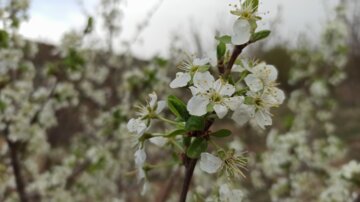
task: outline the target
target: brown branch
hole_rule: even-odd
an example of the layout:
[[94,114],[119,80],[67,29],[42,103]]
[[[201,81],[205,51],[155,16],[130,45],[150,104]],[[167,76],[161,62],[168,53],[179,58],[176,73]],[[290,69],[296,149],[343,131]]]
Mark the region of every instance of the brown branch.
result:
[[180,202],[186,202],[186,199],[189,188],[193,174],[196,164],[198,159],[192,159],[186,156],[185,157],[185,169],[186,167],[185,177],[183,185],[182,190],[180,197]]
[[9,147],[10,152],[11,164],[14,173],[17,191],[21,202],[27,202],[29,201],[27,196],[25,188],[25,184],[24,179],[21,172],[21,168],[18,153],[18,144],[17,142],[13,142],[9,139],[7,135],[5,133],[6,137],[6,140]]
[[230,74],[231,72],[231,70],[237,58],[242,52],[245,47],[251,43],[253,42],[250,41],[246,43],[241,45],[237,45],[235,46],[232,54],[228,63],[227,64],[224,74],[226,76]]

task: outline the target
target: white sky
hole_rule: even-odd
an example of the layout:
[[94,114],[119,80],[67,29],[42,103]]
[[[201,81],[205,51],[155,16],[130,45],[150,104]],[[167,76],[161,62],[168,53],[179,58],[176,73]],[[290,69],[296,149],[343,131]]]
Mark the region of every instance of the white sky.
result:
[[[236,18],[227,13],[230,10],[229,3],[238,3],[238,0],[165,0],[152,19],[148,27],[140,36],[141,40],[133,46],[133,52],[140,57],[149,57],[159,53],[164,54],[167,52],[171,38],[174,33],[189,38],[189,31],[192,25],[202,32],[202,42],[213,42],[213,31],[215,27],[227,30],[231,30],[231,24]],[[282,7],[282,20],[278,35],[285,40],[292,39],[300,33],[306,33],[309,37],[318,36],[325,18],[327,12],[326,8],[331,8],[336,4],[337,0],[261,0],[260,10],[263,14],[264,21],[261,26],[266,28],[269,23],[278,13],[278,6]],[[86,20],[75,0],[32,0],[30,12],[30,20],[22,25],[20,32],[25,36],[29,38],[52,43],[58,43],[63,33],[71,29],[83,28]],[[121,37],[122,40],[130,39],[136,31],[136,27],[139,22],[142,22],[149,12],[159,0],[128,0],[124,6],[125,16],[122,22],[123,26],[123,31]],[[87,8],[91,13],[97,13],[95,11],[98,0],[84,0]],[[120,43],[114,47],[121,47]],[[101,34],[101,29],[96,32]]]

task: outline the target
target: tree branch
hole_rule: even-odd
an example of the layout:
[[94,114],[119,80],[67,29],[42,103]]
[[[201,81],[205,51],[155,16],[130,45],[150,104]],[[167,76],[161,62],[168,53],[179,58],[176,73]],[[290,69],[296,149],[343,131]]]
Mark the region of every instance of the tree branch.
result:
[[21,202],[28,202],[28,199],[25,188],[25,184],[24,179],[21,172],[21,168],[18,155],[18,145],[16,142],[12,142],[8,137],[6,134],[6,140],[9,147],[10,152],[11,164],[14,173],[17,190],[19,197]]

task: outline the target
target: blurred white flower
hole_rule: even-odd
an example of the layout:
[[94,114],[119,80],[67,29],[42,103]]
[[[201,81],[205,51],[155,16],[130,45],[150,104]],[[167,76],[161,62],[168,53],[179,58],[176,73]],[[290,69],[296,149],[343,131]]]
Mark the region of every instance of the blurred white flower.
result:
[[242,191],[238,189],[232,189],[226,184],[224,184],[220,186],[219,193],[219,198],[221,202],[239,202],[243,201],[244,195]]
[[210,62],[210,60],[209,58],[205,58],[199,59],[200,58],[196,58],[191,62],[187,62],[180,66],[180,69],[184,70],[186,72],[180,72],[176,73],[176,78],[170,83],[170,87],[173,88],[178,88],[186,86],[191,80],[191,79],[195,72],[197,72],[199,69],[200,68],[204,66]]
[[234,24],[233,27],[233,31],[234,33],[231,38],[232,42],[232,44],[237,45],[241,45],[246,43],[250,40],[251,34],[251,27],[250,23],[246,20],[242,19],[237,19]]
[[226,116],[229,110],[235,110],[243,101],[243,96],[237,96],[231,97],[235,92],[235,88],[233,85],[226,83],[221,79],[215,80],[213,76],[208,72],[199,72],[195,73],[193,80],[195,85],[190,87],[193,97],[189,101],[187,105],[187,109],[191,115],[200,116],[205,115],[208,109],[208,105],[211,104],[211,106],[217,115],[220,119]]
[[210,174],[217,173],[215,172],[219,171],[223,164],[223,161],[218,157],[209,153],[203,152],[205,153],[201,153],[200,162],[200,169]]
[[356,176],[360,177],[360,163],[355,161],[354,159],[347,164],[343,166],[341,171],[343,176],[347,179],[351,180],[352,179]]

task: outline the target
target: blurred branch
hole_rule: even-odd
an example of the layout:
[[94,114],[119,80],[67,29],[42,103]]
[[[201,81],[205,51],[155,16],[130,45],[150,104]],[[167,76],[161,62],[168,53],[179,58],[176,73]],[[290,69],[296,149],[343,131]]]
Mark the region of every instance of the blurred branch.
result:
[[172,175],[165,186],[165,189],[161,189],[157,196],[156,198],[155,196],[155,201],[158,202],[166,202],[169,197],[174,186],[176,181],[177,181],[177,178],[180,174],[180,169],[178,168]]
[[22,174],[21,171],[20,160],[19,162],[18,148],[19,144],[16,142],[11,141],[9,138],[9,128],[7,123],[7,127],[4,129],[4,133],[10,152],[11,165],[14,173],[17,191],[18,194],[21,202],[28,202],[28,198],[26,192],[24,179]]

